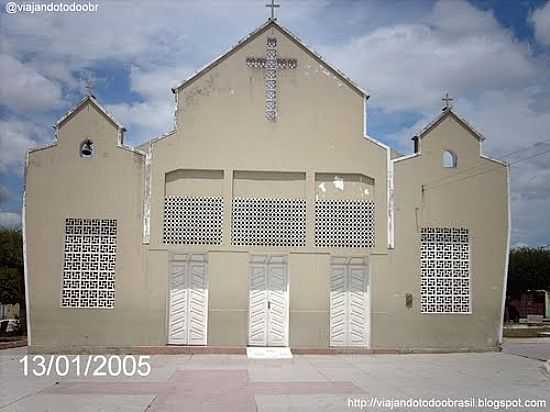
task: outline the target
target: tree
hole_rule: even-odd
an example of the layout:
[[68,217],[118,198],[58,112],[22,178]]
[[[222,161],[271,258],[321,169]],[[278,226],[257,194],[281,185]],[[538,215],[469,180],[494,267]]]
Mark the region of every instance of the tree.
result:
[[0,303],[13,304],[19,303],[21,314],[21,324],[24,331],[26,324],[25,286],[24,277],[24,269],[23,250],[22,233],[20,229],[0,228]]
[[521,247],[521,248],[512,249],[510,253],[509,260],[507,287],[507,294],[512,297],[518,297],[524,292],[528,290],[550,290],[550,250],[542,248]]

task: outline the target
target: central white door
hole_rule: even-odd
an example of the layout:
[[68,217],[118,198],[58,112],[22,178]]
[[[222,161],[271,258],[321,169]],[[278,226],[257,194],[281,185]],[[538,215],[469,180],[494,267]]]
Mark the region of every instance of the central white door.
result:
[[368,267],[366,258],[333,257],[331,261],[331,268],[330,315],[330,346],[368,346],[369,322],[368,281]]
[[287,262],[286,256],[253,255],[250,260],[249,323],[249,346],[288,346],[288,285]]
[[208,286],[207,275],[207,254],[177,254],[172,257],[171,264],[169,302],[169,324],[168,343],[184,345],[207,345]]

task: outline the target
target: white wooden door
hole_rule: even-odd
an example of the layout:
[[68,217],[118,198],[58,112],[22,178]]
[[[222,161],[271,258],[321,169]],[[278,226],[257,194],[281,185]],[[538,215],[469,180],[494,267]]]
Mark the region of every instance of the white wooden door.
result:
[[347,340],[347,269],[345,265],[336,265],[331,265],[330,306],[330,346],[346,346]]
[[286,262],[282,263],[270,263],[268,266],[268,301],[268,305],[267,346],[288,346],[288,294],[287,269]]
[[367,346],[369,337],[369,313],[368,290],[368,268],[365,258],[342,258],[334,257],[331,262],[330,323],[330,346]]
[[267,304],[268,300],[267,281],[267,265],[264,263],[251,263],[250,268],[249,312],[249,344],[252,346],[267,346]]
[[169,344],[187,344],[187,314],[188,302],[187,271],[187,264],[184,262],[173,262],[170,277],[169,315]]
[[251,257],[250,266],[249,334],[249,346],[288,346],[288,284],[287,261],[285,256],[277,256],[255,255]]
[[178,254],[173,256],[171,264],[169,307],[169,324],[168,343],[184,345],[207,345],[208,286],[207,275],[207,258],[205,254]]

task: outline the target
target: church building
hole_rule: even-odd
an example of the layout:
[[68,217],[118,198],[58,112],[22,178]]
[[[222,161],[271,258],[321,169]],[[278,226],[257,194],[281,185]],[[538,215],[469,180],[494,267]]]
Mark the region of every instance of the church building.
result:
[[368,134],[368,93],[326,61],[274,19],[270,19],[235,46],[171,90],[175,97],[175,129],[134,148],[124,144],[124,127],[90,94],[55,124],[55,142],[27,153],[23,214],[29,343],[31,351],[132,350],[149,347],[178,351],[244,351],[246,347],[288,347],[295,352],[383,352],[496,350],[501,340],[507,255],[509,246],[509,188],[507,164],[481,154],[484,137],[447,105],[413,140],[410,155],[401,155]]

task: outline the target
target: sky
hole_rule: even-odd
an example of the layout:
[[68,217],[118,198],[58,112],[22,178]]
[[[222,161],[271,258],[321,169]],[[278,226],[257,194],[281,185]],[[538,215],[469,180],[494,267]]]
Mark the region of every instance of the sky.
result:
[[[330,63],[343,71],[370,94],[368,109],[368,133],[404,154],[412,152],[410,138],[440,113],[443,95],[447,92],[455,98],[454,109],[485,136],[483,151],[490,156],[511,162],[512,246],[541,246],[550,244],[550,1],[542,0],[392,0],[279,0],[278,21],[324,57]],[[5,0],[0,0],[0,226],[20,226],[25,151],[29,148],[54,142],[53,124],[83,97],[87,80],[93,81],[95,97],[127,128],[126,143],[136,145],[173,129],[174,98],[170,89],[234,45],[239,40],[265,22],[269,14],[265,0],[215,0],[143,1],[133,0],[89,1],[98,5],[96,12],[22,13],[7,14]]]

